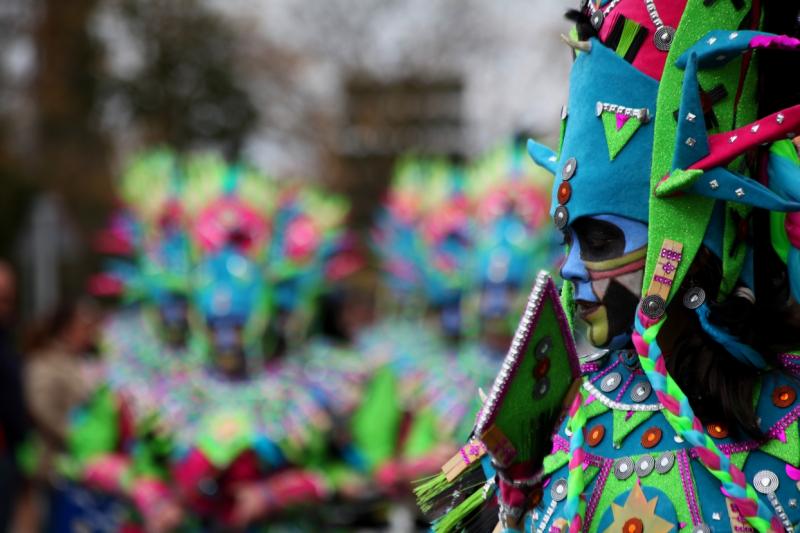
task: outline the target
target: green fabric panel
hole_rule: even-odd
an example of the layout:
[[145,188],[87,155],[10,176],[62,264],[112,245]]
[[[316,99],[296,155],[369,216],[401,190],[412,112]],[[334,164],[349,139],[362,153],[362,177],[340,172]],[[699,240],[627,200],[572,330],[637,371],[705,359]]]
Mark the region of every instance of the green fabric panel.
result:
[[800,429],[798,429],[798,421],[794,421],[786,430],[786,442],[782,442],[777,439],[772,439],[758,449],[795,467],[800,467]]
[[630,19],[625,19],[623,29],[616,52],[619,56],[624,58],[628,51],[635,37],[641,26],[632,20]]
[[114,450],[118,443],[119,413],[116,399],[112,391],[106,386],[97,391],[87,404],[73,414],[71,426],[67,440],[67,448],[72,458],[81,463],[91,458]]
[[653,411],[644,411],[634,412],[630,418],[626,421],[627,411],[614,410],[613,413],[613,443],[618,444],[622,443],[623,439],[626,437],[644,422],[651,418],[654,413]]
[[654,195],[659,198],[665,198],[675,193],[686,189],[693,185],[699,178],[703,174],[703,170],[693,169],[685,170],[677,169],[670,174],[667,180],[658,184],[654,191]]
[[558,152],[560,152],[562,148],[565,134],[567,120],[568,116],[567,118],[561,120],[560,125],[559,137],[558,146]]
[[370,470],[393,457],[395,453],[403,414],[398,401],[398,384],[394,375],[389,367],[385,366],[378,370],[370,382],[365,388],[362,403],[354,414],[351,423],[351,430],[354,444],[363,456]]
[[420,457],[431,451],[442,437],[438,428],[438,419],[430,409],[425,409],[415,414],[408,436],[404,444],[403,456],[410,458]]
[[[563,332],[555,311],[558,301],[548,296],[550,292],[545,292],[539,311],[537,322],[529,334],[524,352],[520,353],[518,362],[515,372],[508,382],[502,402],[496,407],[493,423],[516,449],[518,461],[525,461],[545,456],[550,450],[550,433],[531,433],[530,427],[540,427],[554,424],[554,414],[560,412],[565,398],[573,382],[572,372],[563,335],[569,332]],[[533,370],[537,362],[534,352],[536,346],[544,337],[549,337],[552,343],[548,356],[551,362],[547,376],[551,385],[543,397],[534,400],[532,393],[536,383]]]
[[[671,46],[659,88],[654,128],[654,150],[651,171],[651,188],[655,186],[670,170],[675,142],[677,124],[671,113],[680,107],[683,71],[674,66],[678,57],[712,29],[737,27],[749,11],[751,2],[746,0],[744,9],[738,10],[729,2],[717,2],[710,6],[705,6],[702,0],[689,0]],[[676,273],[673,286],[680,286],[700,246],[713,209],[713,200],[691,195],[665,199],[651,197],[648,234],[649,243],[644,280],[645,291],[649,284],[657,264],[663,239],[668,238],[683,243],[683,258]],[[698,77],[702,87],[710,88],[720,83],[725,83],[730,98],[736,94],[736,85],[741,65],[741,58],[719,68],[699,72]],[[745,123],[753,120],[755,108],[753,80],[748,76],[736,122]],[[733,107],[726,101],[715,106],[714,110],[722,130],[733,129]]]
[[562,450],[545,457],[543,462],[544,474],[549,475],[557,470],[567,464],[569,460],[569,454]]
[[616,113],[608,112],[602,112],[601,117],[603,125],[610,158],[612,161],[627,144],[641,125],[641,121],[633,117],[629,118],[622,127],[618,130],[616,126]]

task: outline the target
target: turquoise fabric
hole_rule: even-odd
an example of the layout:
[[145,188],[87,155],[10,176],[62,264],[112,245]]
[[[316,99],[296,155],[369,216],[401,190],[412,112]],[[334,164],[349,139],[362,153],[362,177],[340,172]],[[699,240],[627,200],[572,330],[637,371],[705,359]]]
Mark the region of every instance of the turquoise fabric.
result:
[[551,160],[552,152],[534,142],[529,143],[529,150],[536,163],[556,173],[552,200],[551,215],[558,205],[557,190],[562,181],[564,166],[570,158],[575,158],[578,166],[569,182],[572,190],[571,197],[565,205],[571,222],[580,217],[604,214],[615,214],[644,222],[648,222],[649,173],[653,138],[653,120],[643,124],[612,161],[607,151],[600,151],[596,148],[607,144],[603,122],[596,112],[598,102],[639,109],[646,108],[653,114],[658,86],[657,81],[640,72],[596,39],[591,39],[591,52],[579,54],[571,72],[568,112],[562,149],[555,162]]

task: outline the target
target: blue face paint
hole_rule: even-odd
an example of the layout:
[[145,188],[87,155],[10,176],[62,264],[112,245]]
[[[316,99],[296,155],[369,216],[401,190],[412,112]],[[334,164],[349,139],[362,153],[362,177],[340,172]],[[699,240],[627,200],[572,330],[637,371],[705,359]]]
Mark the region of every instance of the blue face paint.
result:
[[647,226],[640,222],[616,215],[597,215],[576,220],[564,233],[570,248],[560,275],[572,283],[579,316],[588,324],[590,341],[597,347],[621,348],[629,343],[636,305],[640,295],[647,240]]

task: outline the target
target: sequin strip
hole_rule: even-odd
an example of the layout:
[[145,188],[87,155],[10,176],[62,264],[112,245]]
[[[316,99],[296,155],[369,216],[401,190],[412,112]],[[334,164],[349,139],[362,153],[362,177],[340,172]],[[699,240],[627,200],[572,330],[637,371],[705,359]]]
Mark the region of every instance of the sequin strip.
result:
[[618,403],[620,401],[632,382],[635,376],[632,372],[623,384],[618,393],[615,399]]
[[607,480],[612,468],[614,461],[611,459],[602,460],[602,465],[599,473],[598,473],[591,497],[588,503],[586,513],[585,524],[587,529],[592,522],[594,514],[598,505]]
[[697,501],[690,469],[689,459],[686,450],[681,450],[676,453],[678,460],[680,473],[686,499],[692,518],[693,525],[697,525],[703,522],[697,502]]
[[672,261],[680,261],[682,257],[682,254],[673,250],[665,248],[662,248],[661,253],[661,257]]
[[537,528],[536,533],[544,533],[547,526],[555,511],[558,502],[553,500],[551,502],[542,518],[542,520]]
[[[659,283],[661,283],[665,285],[670,285],[672,284],[672,280],[668,278],[662,276],[654,275],[653,280]],[[666,266],[664,268],[666,271]]]
[[662,403],[650,404],[628,404],[615,401],[603,395],[604,394],[589,382],[584,382],[583,387],[603,405],[613,410],[624,411],[661,411],[664,407]]
[[585,376],[592,373],[597,372],[600,368],[600,364],[595,362],[590,363],[581,364],[581,373]]
[[589,380],[592,384],[596,382],[616,368],[620,364],[620,360],[618,359],[606,368],[601,372]]

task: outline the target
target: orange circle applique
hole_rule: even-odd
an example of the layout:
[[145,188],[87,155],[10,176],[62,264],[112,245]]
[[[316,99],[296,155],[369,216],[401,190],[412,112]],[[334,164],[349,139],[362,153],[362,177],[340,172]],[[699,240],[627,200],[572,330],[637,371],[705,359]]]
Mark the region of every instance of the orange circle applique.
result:
[[560,204],[567,203],[571,197],[571,187],[570,183],[566,181],[562,181],[557,190],[557,199]]
[[589,429],[586,435],[586,441],[589,445],[593,447],[597,445],[601,442],[604,437],[605,433],[605,429],[603,425],[599,424]]
[[717,423],[708,424],[706,428],[708,433],[713,437],[719,439],[725,438],[729,435],[728,429],[726,425]]
[[548,372],[550,368],[550,359],[546,357],[542,357],[544,358],[540,359],[534,369],[533,373],[536,378],[541,378],[545,376]]
[[644,529],[642,520],[638,518],[629,518],[625,523],[622,528],[621,533],[643,533],[643,529]]
[[797,395],[795,390],[791,387],[787,385],[776,387],[772,394],[772,400],[774,405],[781,408],[786,408],[793,404]]
[[663,433],[661,429],[657,427],[652,427],[646,430],[641,439],[641,445],[645,448],[652,448],[656,446],[661,441]]

